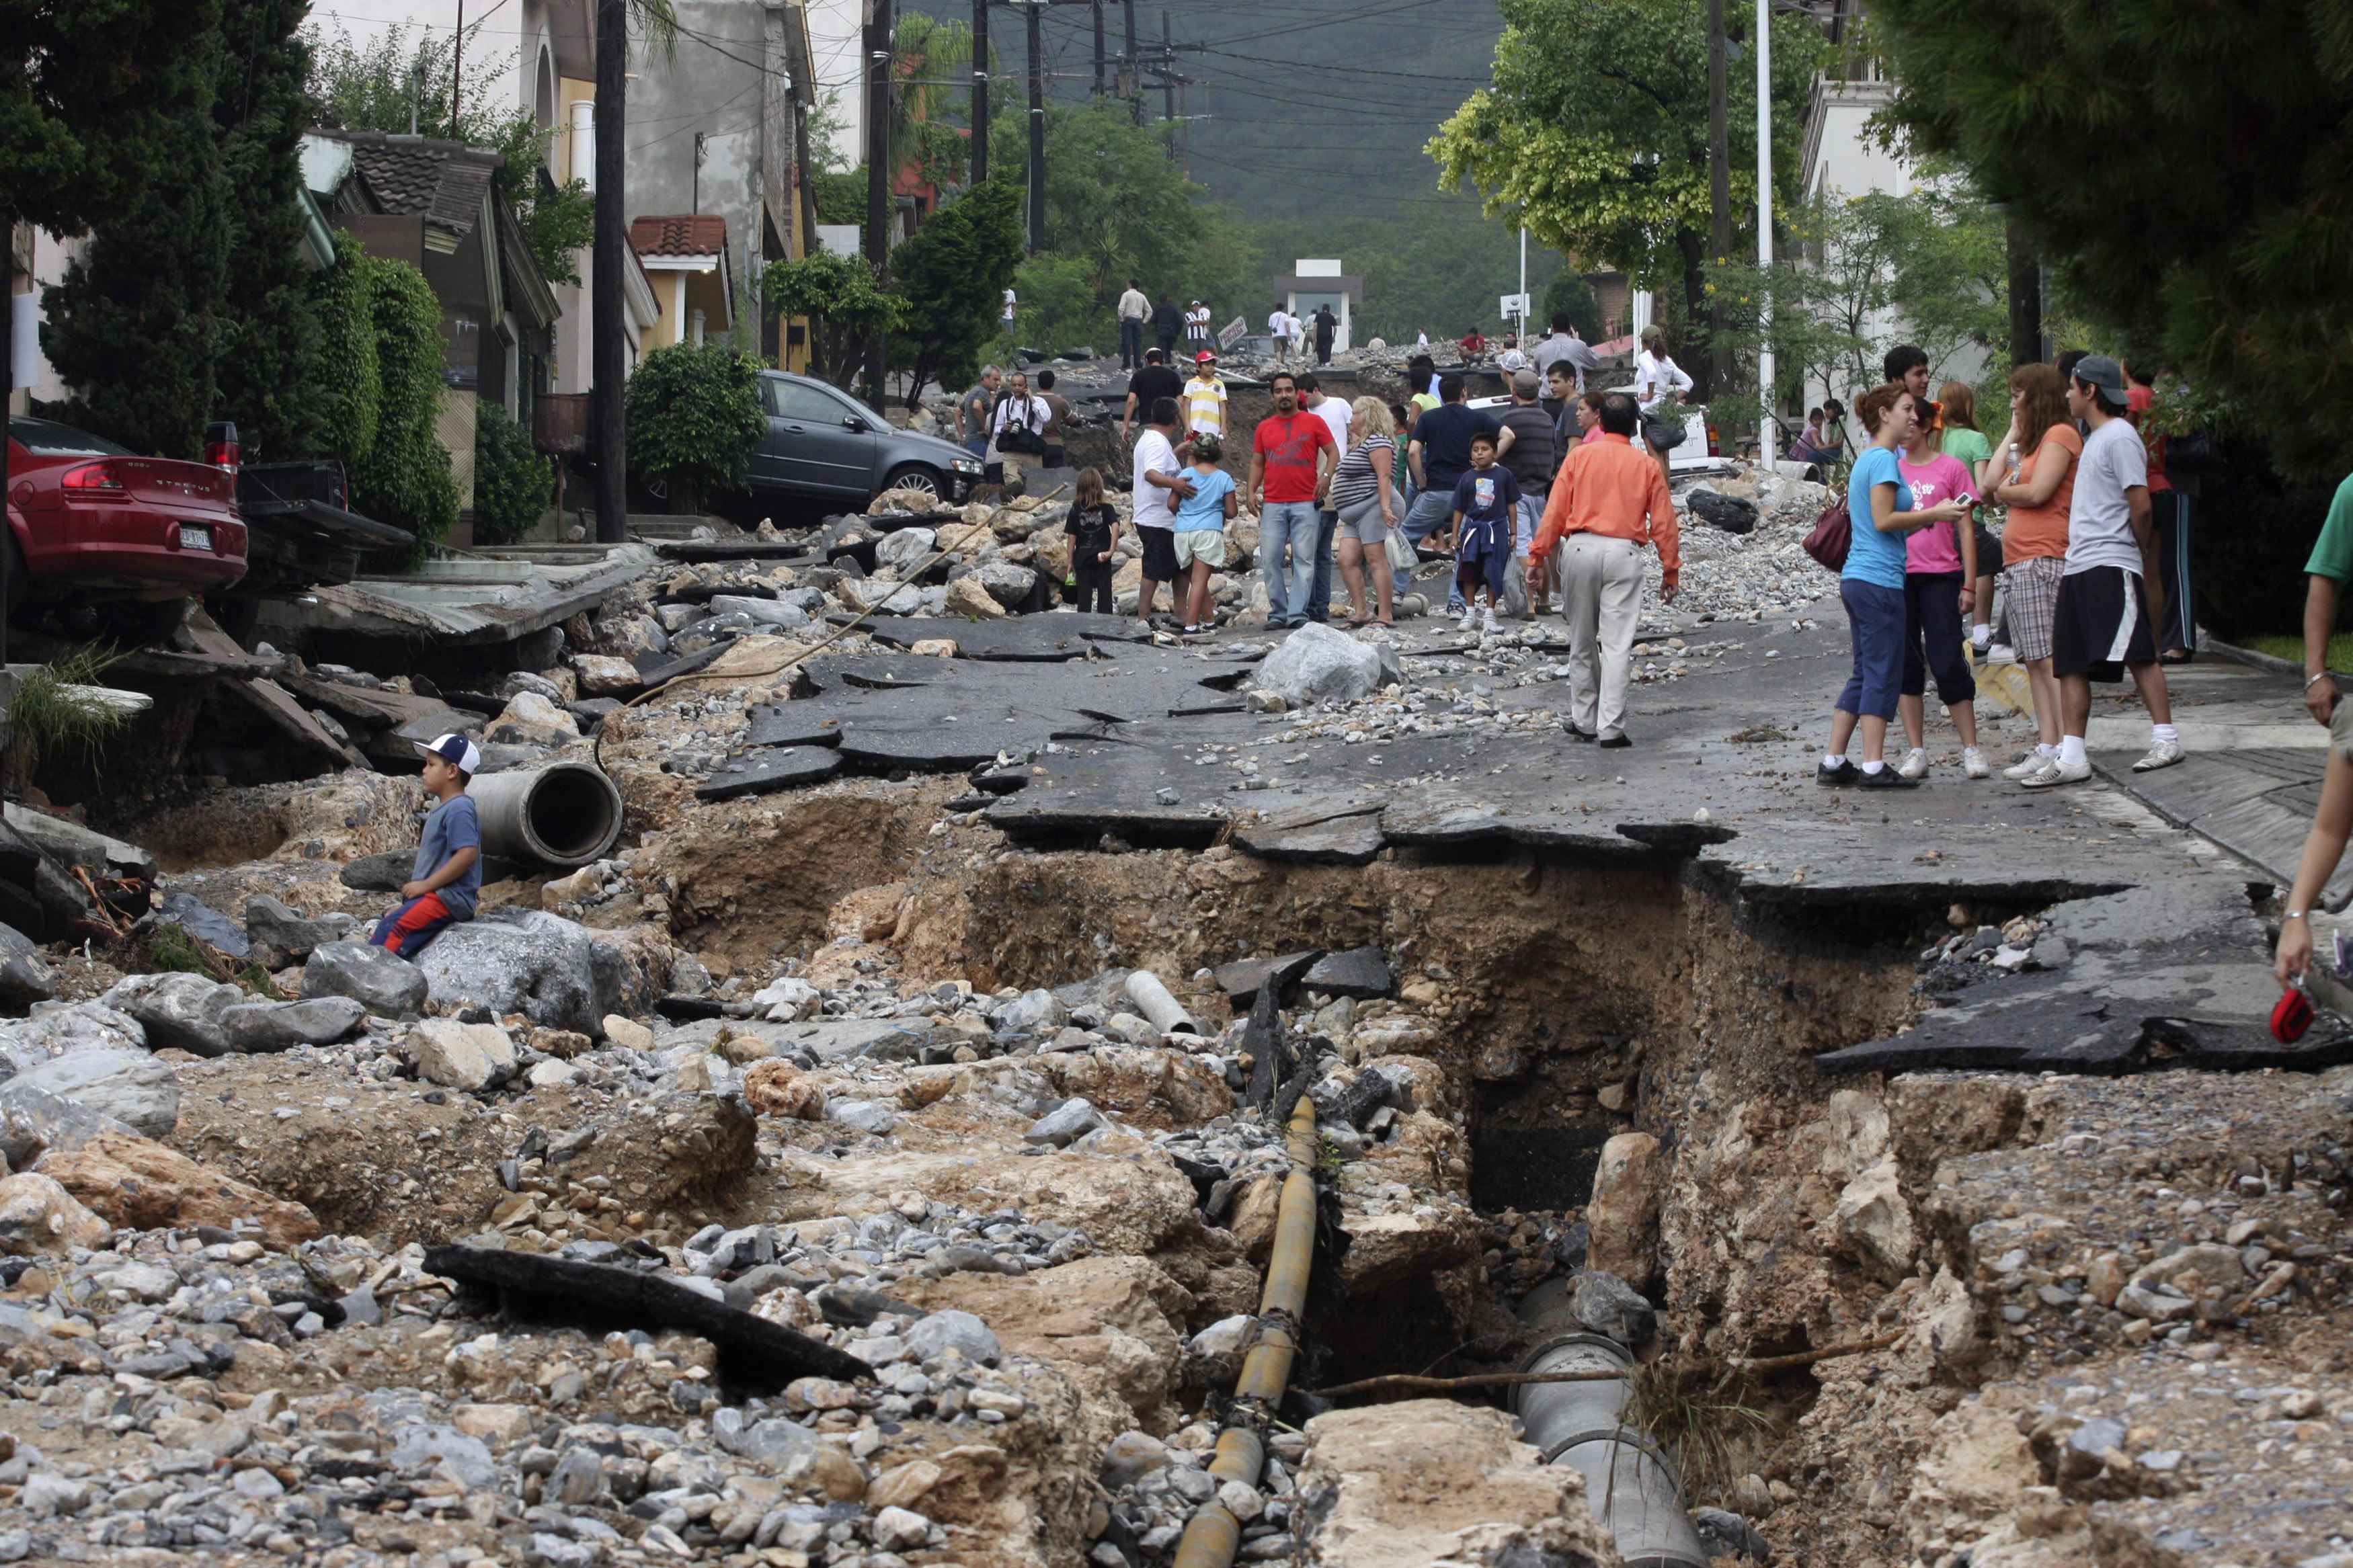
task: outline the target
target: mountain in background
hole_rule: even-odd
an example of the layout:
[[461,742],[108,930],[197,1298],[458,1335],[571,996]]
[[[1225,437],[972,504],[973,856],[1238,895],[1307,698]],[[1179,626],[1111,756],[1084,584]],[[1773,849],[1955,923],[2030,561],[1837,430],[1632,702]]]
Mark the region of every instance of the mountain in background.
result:
[[[1442,120],[1487,80],[1502,17],[1487,0],[1193,0],[1182,6],[1134,6],[1146,64],[1156,63],[1165,15],[1176,47],[1176,72],[1192,79],[1176,94],[1183,159],[1193,179],[1250,225],[1268,279],[1289,273],[1297,257],[1332,257],[1366,281],[1356,336],[1454,338],[1474,321],[1493,331],[1499,296],[1518,287],[1518,235],[1506,224],[1483,218],[1476,196],[1440,194],[1435,163],[1421,151]],[[1092,23],[1088,5],[1054,4],[1041,16],[1050,101],[1082,101],[1092,89]],[[996,74],[1025,102],[1028,58],[1020,8],[998,4],[989,11]],[[1528,286],[1538,300],[1563,264],[1558,254],[1530,247]],[[970,0],[902,0],[908,9],[968,25]],[[1106,43],[1113,76],[1123,43],[1124,0],[1105,0]],[[1276,300],[1211,300],[1221,321],[1237,313],[1260,324]],[[1157,123],[1168,103],[1155,88],[1145,94],[1147,123]]]

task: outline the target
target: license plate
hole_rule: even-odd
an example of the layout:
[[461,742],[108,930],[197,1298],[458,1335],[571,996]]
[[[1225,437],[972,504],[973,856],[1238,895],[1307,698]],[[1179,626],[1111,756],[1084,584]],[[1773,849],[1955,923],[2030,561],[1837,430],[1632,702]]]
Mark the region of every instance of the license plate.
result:
[[211,536],[209,527],[182,524],[179,528],[179,544],[183,549],[211,550]]

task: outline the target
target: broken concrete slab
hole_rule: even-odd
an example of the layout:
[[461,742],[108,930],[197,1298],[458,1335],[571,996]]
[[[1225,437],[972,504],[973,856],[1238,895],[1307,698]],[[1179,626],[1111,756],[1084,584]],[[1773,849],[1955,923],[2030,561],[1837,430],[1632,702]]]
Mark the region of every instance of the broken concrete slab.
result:
[[1306,972],[1300,982],[1303,989],[1337,997],[1372,1000],[1395,994],[1396,980],[1383,951],[1376,945],[1324,954]]
[[[1957,1068],[2013,1072],[2057,1072],[2107,1076],[2179,1068],[2221,1071],[2282,1070],[2316,1072],[2353,1062],[2353,1032],[2315,1030],[2295,1044],[2282,1044],[2258,1025],[2171,1017],[2107,1019],[2105,1002],[2084,1006],[2004,1010],[2005,1021],[2021,1027],[2014,1033],[1990,1030],[1983,1017],[1943,1026],[1935,1013],[1909,1034],[1816,1056],[1815,1064],[1824,1071],[1887,1073]],[[2048,1027],[2033,1029],[2031,1021],[2038,1016],[2048,1019]]]
[[1323,950],[1304,950],[1273,957],[1244,960],[1215,967],[1212,972],[1215,983],[1238,1010],[1250,1005],[1261,990],[1271,984],[1279,995],[1290,992],[1323,954]]
[[842,770],[845,753],[832,747],[804,745],[800,746],[773,746],[736,754],[720,764],[696,790],[697,798],[707,801],[722,801],[763,795],[822,782]]
[[812,1376],[860,1383],[872,1376],[868,1363],[789,1328],[664,1278],[625,1267],[466,1246],[442,1246],[427,1251],[425,1268],[468,1289],[476,1300],[491,1296],[510,1317],[528,1321],[573,1324],[594,1330],[681,1330],[708,1340],[717,1348],[720,1380],[733,1389],[759,1394],[776,1394],[796,1378]]
[[1233,837],[1237,846],[1261,858],[1302,864],[1360,866],[1370,864],[1387,842],[1381,825],[1382,802],[1366,803],[1314,803],[1277,811],[1236,825]]

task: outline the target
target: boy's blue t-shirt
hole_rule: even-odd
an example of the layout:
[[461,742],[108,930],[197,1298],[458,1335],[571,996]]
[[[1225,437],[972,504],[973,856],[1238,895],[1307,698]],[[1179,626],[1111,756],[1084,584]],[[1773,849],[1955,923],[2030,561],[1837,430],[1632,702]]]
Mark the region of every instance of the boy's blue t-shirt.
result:
[[1453,509],[1462,513],[1464,527],[1501,522],[1510,516],[1520,497],[1520,488],[1512,473],[1499,463],[1483,469],[1473,468],[1465,472],[1454,487]]
[[1900,513],[1914,510],[1915,497],[1904,479],[1894,451],[1873,445],[1855,460],[1849,476],[1848,493],[1851,542],[1841,577],[1900,590],[1905,585],[1906,536],[1900,532],[1880,531],[1873,522],[1872,490],[1879,484],[1893,483],[1895,488],[1895,510]]
[[1225,522],[1223,499],[1237,489],[1235,480],[1220,468],[1205,476],[1196,468],[1187,468],[1183,474],[1197,487],[1195,495],[1180,501],[1176,510],[1175,531],[1178,532],[1222,530]]
[[422,880],[435,872],[459,849],[471,847],[479,851],[474,861],[457,880],[438,890],[438,896],[456,919],[470,919],[474,915],[481,881],[480,833],[475,802],[463,792],[434,807],[425,819],[410,880]]

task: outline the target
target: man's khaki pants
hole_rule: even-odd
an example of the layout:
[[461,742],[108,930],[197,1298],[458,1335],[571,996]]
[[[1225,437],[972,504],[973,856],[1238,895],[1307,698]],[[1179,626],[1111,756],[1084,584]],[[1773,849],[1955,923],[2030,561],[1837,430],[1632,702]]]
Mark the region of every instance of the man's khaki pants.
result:
[[1631,650],[1639,624],[1643,573],[1640,548],[1633,542],[1587,532],[1568,534],[1555,551],[1555,569],[1561,582],[1570,645],[1570,720],[1581,731],[1604,734],[1622,729]]

